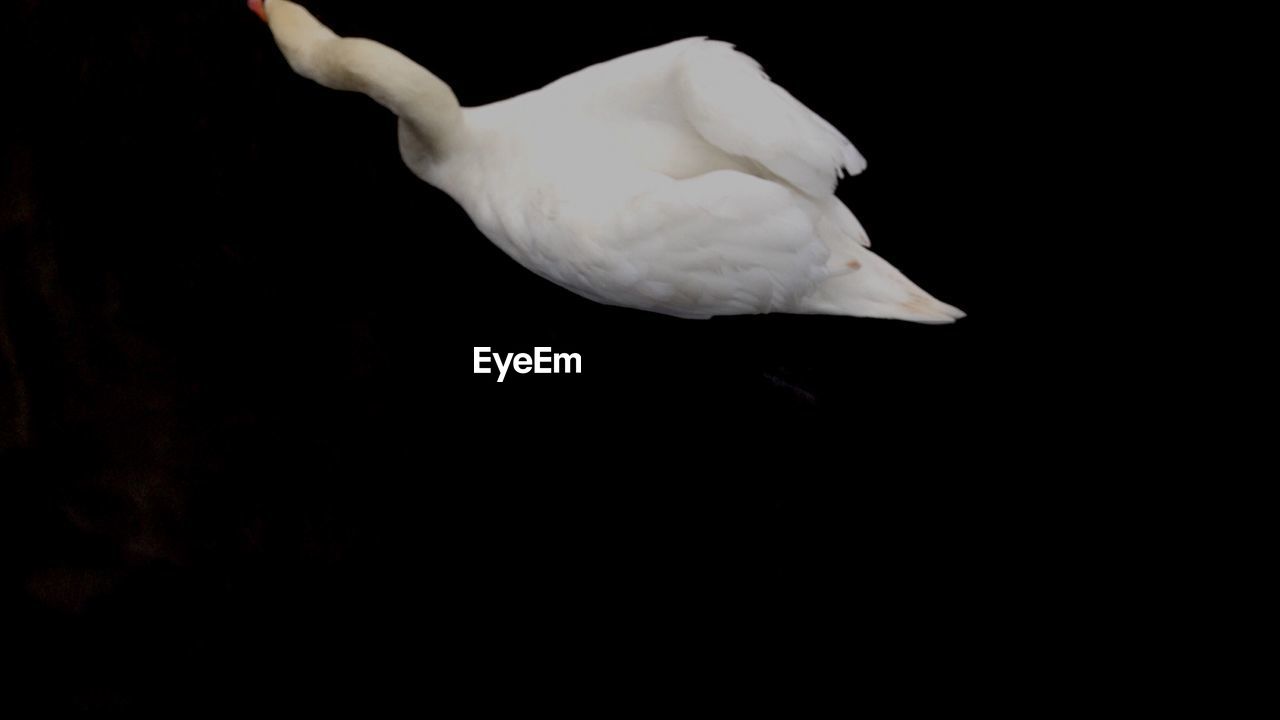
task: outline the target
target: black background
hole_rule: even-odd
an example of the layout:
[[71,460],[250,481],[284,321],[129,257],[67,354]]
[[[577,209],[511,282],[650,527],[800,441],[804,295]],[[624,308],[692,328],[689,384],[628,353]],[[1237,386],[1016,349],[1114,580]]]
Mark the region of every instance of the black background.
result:
[[[927,290],[970,314],[954,326],[786,315],[687,321],[592,304],[533,276],[492,247],[448,198],[414,178],[397,156],[394,118],[365,97],[326,90],[291,74],[263,26],[239,3],[26,3],[7,3],[0,46],[13,77],[5,90],[0,218],[0,445],[15,621],[32,640],[21,652],[45,700],[87,707],[363,700],[423,693],[424,683],[542,665],[553,648],[589,659],[618,648],[657,650],[676,677],[691,678],[699,663],[674,643],[707,644],[747,658],[798,657],[812,683],[853,674],[890,685],[922,669],[916,647],[944,665],[981,637],[987,613],[1019,614],[1003,597],[1038,597],[1036,569],[1055,549],[1011,541],[1052,517],[1056,490],[1044,475],[1072,459],[1034,452],[1058,426],[1093,349],[1069,343],[1056,286],[1067,219],[1043,204],[1072,180],[1045,180],[1045,158],[1074,162],[1073,107],[1056,96],[1066,62],[1052,51],[1067,19],[980,11],[869,6],[783,11],[687,3],[571,8],[314,1],[308,7],[341,34],[373,37],[401,50],[449,82],[466,106],[495,101],[620,54],[695,34],[729,40],[763,63],[771,77],[851,137],[870,165],[838,190],[867,228],[876,250]],[[544,345],[584,356],[582,376],[478,376],[470,373],[473,345],[513,353]],[[377,665],[373,681],[347,667]],[[1100,282],[1086,268],[1072,282]],[[817,638],[822,650],[790,645]]]

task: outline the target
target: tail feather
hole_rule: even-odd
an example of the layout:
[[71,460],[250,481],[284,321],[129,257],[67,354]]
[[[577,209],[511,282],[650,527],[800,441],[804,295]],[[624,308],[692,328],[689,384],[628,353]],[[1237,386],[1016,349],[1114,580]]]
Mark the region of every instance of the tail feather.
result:
[[803,301],[801,309],[805,312],[894,319],[936,324],[951,323],[966,316],[964,312],[931,296],[890,264],[866,248],[859,245],[853,246],[837,260],[836,274],[821,284],[818,289]]

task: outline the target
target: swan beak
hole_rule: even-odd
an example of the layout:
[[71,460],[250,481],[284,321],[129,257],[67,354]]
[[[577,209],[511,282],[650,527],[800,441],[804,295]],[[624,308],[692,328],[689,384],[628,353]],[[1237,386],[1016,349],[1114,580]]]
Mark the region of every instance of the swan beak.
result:
[[248,0],[248,8],[252,11],[264,22],[268,22],[268,18],[264,6],[264,0]]

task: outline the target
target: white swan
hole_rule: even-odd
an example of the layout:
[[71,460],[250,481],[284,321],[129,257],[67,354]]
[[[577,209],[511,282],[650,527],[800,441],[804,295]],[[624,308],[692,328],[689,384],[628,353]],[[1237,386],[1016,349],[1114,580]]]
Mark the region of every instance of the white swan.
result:
[[267,22],[281,51],[294,71],[329,88],[364,92],[398,115],[402,158],[417,176],[454,197],[485,236],[529,270],[594,301],[690,318],[770,312],[838,314],[946,323],[965,315],[932,297],[871,251],[865,231],[834,192],[838,177],[863,171],[866,161],[838,131],[768,79],[753,60],[721,42],[694,37],[628,55],[573,73],[538,90],[486,106],[463,108],[447,84],[399,52],[371,40],[338,37],[302,7],[287,0],[250,0],[249,6]]

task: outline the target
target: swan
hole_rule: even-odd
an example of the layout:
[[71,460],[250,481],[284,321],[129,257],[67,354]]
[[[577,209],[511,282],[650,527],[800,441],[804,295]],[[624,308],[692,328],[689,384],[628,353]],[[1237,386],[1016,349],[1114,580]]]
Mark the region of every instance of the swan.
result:
[[265,21],[289,66],[297,73],[328,88],[362,92],[397,114],[400,155],[415,175],[454,198],[489,240],[531,272],[594,301],[686,318],[777,312],[877,317],[928,323],[952,323],[965,313],[935,299],[870,250],[864,228],[834,192],[839,178],[863,171],[866,160],[840,132],[770,80],[755,61],[726,43],[697,36],[636,52],[572,73],[537,90],[484,106],[463,107],[447,84],[400,52],[369,39],[339,37],[303,7],[289,0],[249,0],[249,7]]

